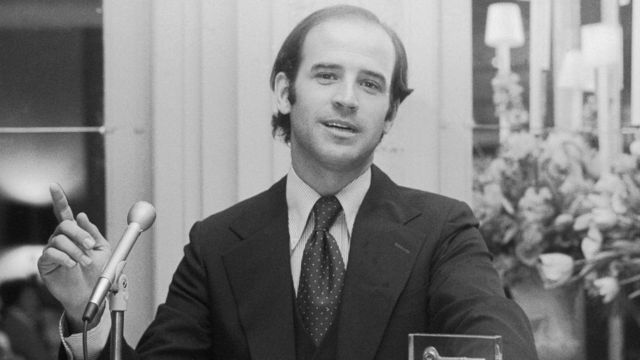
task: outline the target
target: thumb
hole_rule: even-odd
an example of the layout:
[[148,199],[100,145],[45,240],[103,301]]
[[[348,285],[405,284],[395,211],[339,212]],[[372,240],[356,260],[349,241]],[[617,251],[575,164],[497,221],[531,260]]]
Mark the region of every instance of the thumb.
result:
[[95,243],[94,247],[103,247],[109,244],[108,242],[101,233],[97,226],[90,221],[88,217],[85,213],[79,213],[76,218],[76,221],[79,226],[90,234],[90,236],[94,239],[96,243]]

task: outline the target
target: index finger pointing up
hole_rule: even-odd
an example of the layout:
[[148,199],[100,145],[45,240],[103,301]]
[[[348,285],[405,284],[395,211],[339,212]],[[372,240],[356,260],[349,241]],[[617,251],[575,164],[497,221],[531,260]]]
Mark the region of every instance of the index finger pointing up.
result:
[[56,183],[52,183],[49,188],[53,204],[53,210],[56,217],[59,222],[66,220],[74,221],[74,218],[72,210],[69,205],[64,191],[60,185]]

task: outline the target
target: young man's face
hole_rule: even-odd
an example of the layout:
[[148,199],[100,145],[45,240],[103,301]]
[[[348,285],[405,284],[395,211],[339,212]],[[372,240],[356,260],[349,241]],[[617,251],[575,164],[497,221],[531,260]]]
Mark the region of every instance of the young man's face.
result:
[[[391,77],[395,62],[395,51],[389,35],[378,25],[356,18],[330,20],[316,26],[310,30],[304,42],[301,61],[295,82],[295,104],[279,102],[280,112],[290,111],[291,125],[291,149],[294,168],[299,169],[303,166],[313,171],[326,170],[342,172],[360,172],[371,164],[374,151],[382,136],[392,126],[392,120],[385,120],[389,107]],[[286,96],[286,91],[280,94]]]

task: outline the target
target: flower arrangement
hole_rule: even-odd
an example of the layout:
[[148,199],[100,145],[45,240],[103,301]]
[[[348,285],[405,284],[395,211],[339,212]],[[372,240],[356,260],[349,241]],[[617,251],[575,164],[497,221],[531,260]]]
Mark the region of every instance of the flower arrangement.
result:
[[525,109],[522,99],[522,95],[524,88],[519,84],[520,79],[519,75],[511,71],[506,73],[499,73],[492,79],[491,83],[493,91],[493,100],[496,116],[501,117],[502,114],[505,122],[501,126],[507,127],[513,130],[519,130],[526,129],[529,123],[528,113]]
[[622,291],[631,298],[640,296],[640,225],[640,143],[631,143],[631,154],[623,154],[615,160],[611,171],[600,171],[597,151],[582,134],[551,132],[543,138],[524,132],[514,132],[503,140],[498,157],[478,161],[475,173],[473,208],[480,222],[480,229],[494,257],[495,265],[507,285],[512,285],[532,274],[539,274],[546,287],[555,287],[582,280],[589,292],[602,296],[604,302],[610,302]]

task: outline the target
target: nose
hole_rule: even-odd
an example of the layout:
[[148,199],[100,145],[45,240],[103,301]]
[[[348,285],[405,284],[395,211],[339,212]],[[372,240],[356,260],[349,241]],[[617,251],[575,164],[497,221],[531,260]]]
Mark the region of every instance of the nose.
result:
[[334,94],[333,99],[333,103],[336,108],[352,111],[356,111],[359,107],[359,103],[354,84],[344,83],[337,88]]

